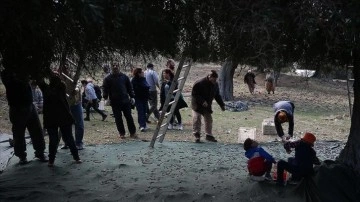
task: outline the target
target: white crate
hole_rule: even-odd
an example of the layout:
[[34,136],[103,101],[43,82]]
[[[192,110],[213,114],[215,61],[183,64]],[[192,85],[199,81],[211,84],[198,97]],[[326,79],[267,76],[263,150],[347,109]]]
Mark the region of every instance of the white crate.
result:
[[251,138],[251,139],[255,140],[256,130],[256,128],[249,128],[245,127],[241,127],[239,128],[238,137],[238,143],[243,143],[247,138]]
[[262,134],[265,135],[277,135],[277,133],[275,127],[274,121],[271,119],[264,119],[262,123]]

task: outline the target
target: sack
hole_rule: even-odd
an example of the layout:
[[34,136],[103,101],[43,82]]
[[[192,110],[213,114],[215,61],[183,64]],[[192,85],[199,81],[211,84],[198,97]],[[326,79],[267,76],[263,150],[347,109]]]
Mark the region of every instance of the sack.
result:
[[96,93],[97,99],[101,100],[102,98],[102,93],[101,89],[98,85],[94,85],[95,95]]

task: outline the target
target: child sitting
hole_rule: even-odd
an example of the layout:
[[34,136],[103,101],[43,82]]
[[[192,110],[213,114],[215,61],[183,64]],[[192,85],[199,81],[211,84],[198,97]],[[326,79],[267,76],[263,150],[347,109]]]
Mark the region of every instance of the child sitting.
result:
[[272,164],[276,162],[274,158],[261,147],[260,147],[256,141],[249,138],[247,138],[244,143],[245,156],[249,159],[248,162],[248,170],[250,175],[253,176],[263,176],[265,173],[265,179],[270,180],[272,180],[271,174]]
[[295,148],[295,158],[289,158],[287,162],[283,160],[280,160],[277,165],[277,185],[284,186],[283,172],[285,170],[291,173],[292,177],[291,181],[298,181],[302,178],[310,175],[314,173],[313,166],[314,163],[318,162],[318,158],[316,157],[316,153],[313,148],[315,140],[316,142],[316,137],[311,133],[306,132],[303,137],[303,138],[297,141],[284,143],[284,147],[288,154],[292,152],[291,148]]

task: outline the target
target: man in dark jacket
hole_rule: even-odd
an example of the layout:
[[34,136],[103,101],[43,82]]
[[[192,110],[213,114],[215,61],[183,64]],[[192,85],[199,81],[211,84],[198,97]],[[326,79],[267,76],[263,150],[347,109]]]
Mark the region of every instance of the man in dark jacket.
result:
[[128,76],[120,72],[119,68],[117,64],[113,64],[112,73],[104,79],[103,86],[103,91],[104,89],[103,96],[105,100],[109,98],[115,119],[116,125],[121,139],[125,139],[125,130],[122,118],[122,113],[123,113],[127,122],[128,129],[130,133],[130,137],[136,138],[136,129],[133,118],[131,112],[131,105],[135,104],[134,93],[130,80]]
[[[282,140],[283,142],[288,141],[292,136],[293,138],[294,122],[294,112],[295,106],[292,102],[288,101],[279,101],[274,104],[273,107],[275,113],[274,116],[274,121],[276,130],[278,135]],[[290,123],[289,124],[288,129],[288,135],[284,135],[283,129],[281,124],[282,124],[286,122]]]
[[2,81],[5,86],[6,90],[6,96],[8,101],[9,107],[9,117],[12,124],[12,128],[14,144],[14,150],[15,156],[19,157],[20,161],[20,164],[25,164],[28,162],[27,159],[25,133],[26,128],[28,129],[30,137],[32,141],[33,147],[35,151],[35,157],[43,162],[47,162],[47,158],[44,154],[45,144],[42,127],[35,107],[32,101],[32,91],[29,82],[28,76],[26,75],[17,74],[13,72],[8,70],[1,71],[1,77]]
[[212,134],[212,125],[213,121],[212,116],[212,102],[214,98],[224,112],[225,108],[225,105],[219,93],[219,88],[217,82],[218,75],[215,70],[211,70],[211,73],[207,76],[195,82],[191,93],[192,97],[191,102],[191,106],[193,110],[193,133],[196,139],[196,142],[199,143],[200,141],[201,127],[201,117],[204,117],[205,126],[206,140],[213,142],[217,142],[217,141]]

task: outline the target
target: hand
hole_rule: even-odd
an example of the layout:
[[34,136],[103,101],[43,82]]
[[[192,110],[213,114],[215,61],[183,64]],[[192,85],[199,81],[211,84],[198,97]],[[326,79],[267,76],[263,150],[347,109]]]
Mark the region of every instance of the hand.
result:
[[208,107],[208,104],[205,100],[204,103],[201,105],[204,107]]
[[135,104],[135,100],[136,99],[132,98],[130,100],[131,105],[134,105]]

